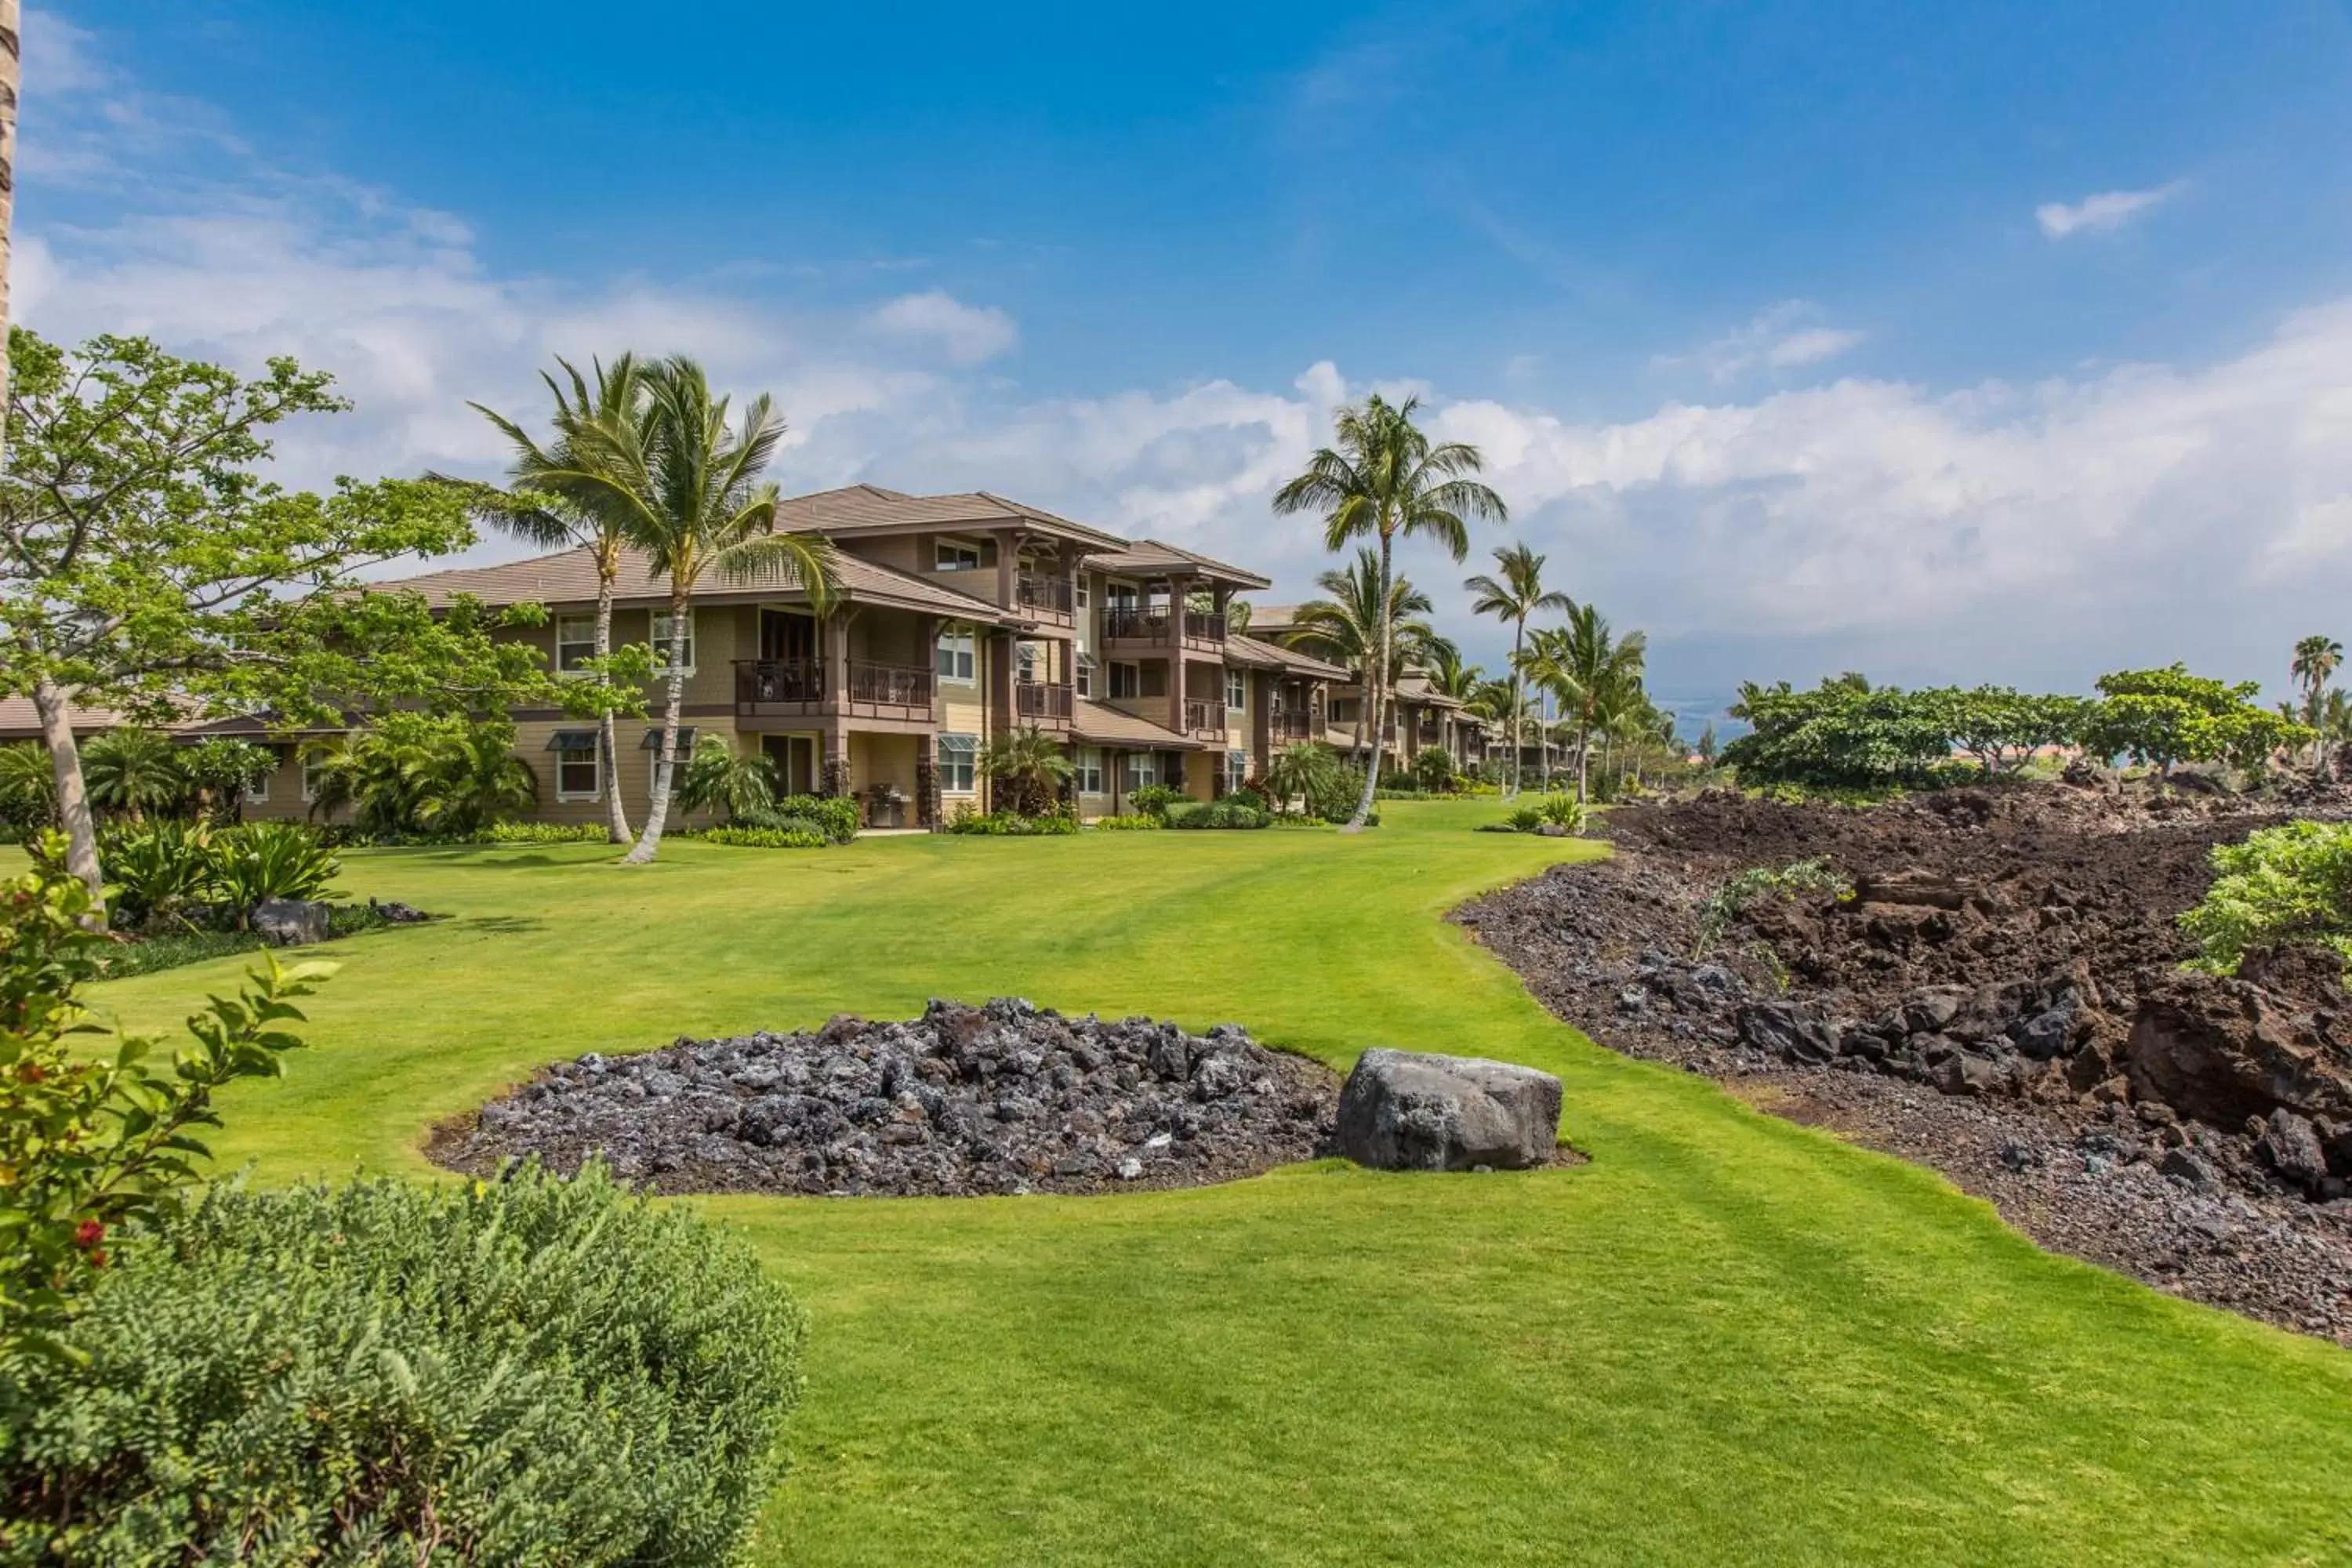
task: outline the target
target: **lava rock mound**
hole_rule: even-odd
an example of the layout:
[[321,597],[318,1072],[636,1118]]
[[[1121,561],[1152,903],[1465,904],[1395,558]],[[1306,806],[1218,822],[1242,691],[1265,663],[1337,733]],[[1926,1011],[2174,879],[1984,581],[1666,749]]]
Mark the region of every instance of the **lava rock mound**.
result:
[[568,1173],[592,1156],[664,1194],[740,1192],[839,1195],[970,1195],[1191,1186],[1232,1180],[1326,1152],[1332,1140],[1339,1087],[1332,1073],[1304,1058],[1267,1049],[1231,1024],[1195,1037],[1171,1023],[1066,1016],[1021,998],[998,998],[978,1007],[936,999],[912,1022],[871,1022],[842,1015],[815,1032],[691,1040],[627,1058],[592,1054],[563,1064],[436,1137],[430,1154],[448,1168],[486,1175],[509,1159],[531,1156]]

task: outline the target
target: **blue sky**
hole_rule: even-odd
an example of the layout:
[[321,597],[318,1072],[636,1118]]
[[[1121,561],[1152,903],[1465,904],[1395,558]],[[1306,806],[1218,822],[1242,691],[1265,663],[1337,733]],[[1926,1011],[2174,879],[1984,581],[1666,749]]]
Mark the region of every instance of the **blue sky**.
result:
[[[287,437],[296,472],[495,466],[467,397],[529,411],[531,372],[551,354],[691,349],[737,387],[774,390],[797,430],[785,482],[985,487],[1272,567],[1293,597],[1320,563],[1302,525],[1273,521],[1264,503],[1343,401],[1376,385],[1421,391],[1445,433],[1474,439],[1563,585],[1652,634],[1660,688],[1698,699],[1745,675],[1799,679],[1855,665],[1906,679],[1984,677],[2074,687],[2116,663],[2176,657],[2277,684],[2292,636],[2332,625],[2352,530],[2352,25],[2342,4],[1421,5],[862,7],[86,3],[40,10],[28,23],[19,289],[31,324],[64,335],[122,326],[235,361],[289,351],[342,374],[360,412]],[[1462,573],[1424,552],[1409,569],[1441,588]]]

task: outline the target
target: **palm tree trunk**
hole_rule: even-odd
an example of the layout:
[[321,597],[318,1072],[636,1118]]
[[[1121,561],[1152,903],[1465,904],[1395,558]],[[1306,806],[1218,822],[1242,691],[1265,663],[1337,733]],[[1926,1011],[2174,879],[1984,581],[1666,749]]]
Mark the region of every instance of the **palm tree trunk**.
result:
[[1526,618],[1523,615],[1516,620],[1512,671],[1513,693],[1511,771],[1507,798],[1515,797],[1523,788],[1521,745],[1523,739],[1524,708],[1524,678],[1520,661],[1523,656]]
[[[104,882],[96,842],[94,819],[72,731],[67,694],[46,677],[36,683],[33,694],[36,710],[51,763],[58,816],[68,836],[68,870],[86,885],[94,901],[100,898]],[[91,922],[97,930],[105,927],[103,902],[99,903]]]
[[670,800],[685,677],[684,658],[688,596],[683,593],[673,593],[672,621],[663,730],[655,762],[653,784],[645,832],[623,862],[626,864],[648,864],[655,858],[664,830]]
[[1591,746],[1591,727],[1589,716],[1580,710],[1577,745],[1577,798],[1580,805],[1586,803],[1588,784],[1588,767]]
[[1386,739],[1383,705],[1392,636],[1391,607],[1391,540],[1384,531],[1381,537],[1377,653],[1371,683],[1372,747],[1367,764],[1362,792],[1354,814],[1341,831],[1359,834],[1367,824],[1375,798],[1382,749]]
[[[625,800],[619,784],[616,717],[607,703],[600,720],[600,744],[604,753],[605,792],[607,805],[608,841],[618,846],[631,843]],[[613,605],[613,579],[610,574],[600,574],[594,638],[595,656],[600,661],[610,656]]]
[[[13,258],[13,169],[16,148],[21,79],[20,0],[0,0],[0,408],[6,407],[10,366],[7,350],[7,332],[10,318],[9,274]],[[0,422],[0,463],[5,463],[5,424]]]

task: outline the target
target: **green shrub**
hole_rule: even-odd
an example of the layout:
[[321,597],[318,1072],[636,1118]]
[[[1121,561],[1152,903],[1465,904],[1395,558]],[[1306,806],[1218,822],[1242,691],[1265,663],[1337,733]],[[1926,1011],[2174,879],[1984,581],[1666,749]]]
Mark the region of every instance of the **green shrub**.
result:
[[1014,837],[1023,836],[1056,836],[1077,833],[1079,826],[1076,816],[1066,814],[1028,818],[1008,811],[982,814],[967,809],[957,814],[945,826],[946,832],[965,835]]
[[1506,825],[1515,831],[1531,834],[1545,822],[1542,805],[1532,802],[1528,802],[1516,806],[1505,819]]
[[1171,807],[1189,802],[1191,797],[1182,791],[1167,785],[1153,784],[1139,787],[1129,793],[1129,803],[1133,811],[1165,821]]
[[1544,824],[1564,827],[1572,832],[1580,832],[1585,823],[1585,811],[1582,804],[1565,792],[1549,792],[1539,802],[1538,807]]
[[2306,942],[2326,947],[2352,962],[2352,823],[2293,822],[2252,832],[2242,844],[2214,846],[2209,855],[2217,878],[2200,902],[2179,917],[2181,926],[2200,945],[2194,967],[2216,973],[2232,973],[2247,952],[2290,942]]
[[492,825],[474,841],[492,845],[541,845],[582,842],[606,842],[609,836],[609,828],[601,825],[523,822],[499,822]]
[[1852,884],[1824,858],[1813,858],[1777,868],[1754,867],[1730,878],[1701,906],[1697,950],[1702,955],[1713,947],[1744,910],[1765,899],[1790,899],[1807,892],[1829,892],[1843,900],[1853,895]]
[[1187,810],[1171,813],[1166,826],[1177,829],[1251,829],[1266,827],[1272,819],[1265,810],[1226,801],[1197,805]]
[[182,918],[211,896],[218,880],[220,849],[211,830],[204,824],[168,818],[143,825],[111,826],[99,837],[102,877],[116,891],[116,913],[126,923],[137,924]]
[[801,826],[751,826],[726,824],[687,835],[705,842],[728,846],[777,849],[825,848],[835,841],[823,831],[800,819]]
[[804,1315],[740,1240],[683,1209],[651,1206],[593,1165],[569,1182],[525,1166],[495,1182],[422,1186],[389,1180],[262,1194],[218,1186],[186,1217],[132,1235],[66,1342],[82,1364],[28,1359],[0,1373],[0,1476],[16,1560],[100,1563],[131,1568],[206,1563],[721,1563],[732,1561],[778,1470],[780,1435],[800,1394]]
[[1433,744],[1423,747],[1412,758],[1411,773],[1421,788],[1431,793],[1446,792],[1453,787],[1454,781],[1454,758],[1444,747]]
[[800,795],[780,798],[768,806],[741,814],[737,819],[740,826],[793,831],[815,830],[835,842],[847,842],[856,837],[861,825],[856,802],[845,796],[821,796]]
[[272,900],[314,900],[329,893],[328,884],[340,873],[340,862],[314,831],[291,821],[263,821],[246,824],[217,835],[213,884],[222,900],[233,906],[241,930],[257,904]]
[[1165,826],[1159,818],[1140,814],[1118,816],[1107,816],[1097,819],[1088,825],[1094,828],[1110,831],[1131,831],[1158,830]]
[[1230,791],[1222,798],[1224,804],[1244,806],[1260,811],[1268,810],[1268,802],[1263,792],[1254,786],[1243,785]]

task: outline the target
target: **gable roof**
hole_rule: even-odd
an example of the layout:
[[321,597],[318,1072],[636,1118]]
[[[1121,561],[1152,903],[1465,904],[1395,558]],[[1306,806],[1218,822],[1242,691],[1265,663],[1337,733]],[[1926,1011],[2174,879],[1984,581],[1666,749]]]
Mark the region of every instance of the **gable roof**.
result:
[[1203,743],[1139,717],[1081,697],[1076,700],[1073,728],[1079,741],[1130,749],[1200,751],[1204,749]]
[[1352,679],[1351,671],[1298,650],[1242,634],[1229,633],[1226,639],[1226,657],[1234,662],[1263,668],[1277,668],[1286,672],[1327,680],[1347,681]]
[[1130,574],[1160,575],[1171,573],[1198,575],[1235,587],[1263,589],[1271,586],[1271,580],[1240,567],[1155,540],[1146,540],[1130,544],[1123,541],[1119,549],[1095,558],[1088,564],[1100,571]]
[[[0,698],[0,740],[40,739],[42,732],[37,708],[31,697]],[[121,714],[108,709],[68,703],[67,718],[71,730],[79,735],[111,729],[126,721]]]
[[[493,607],[532,602],[556,607],[591,605],[595,601],[598,583],[595,558],[590,547],[581,546],[553,553],[491,566],[451,569],[369,584],[373,587],[418,593],[437,608],[462,595],[470,595]],[[851,603],[869,603],[997,625],[1028,625],[1026,619],[963,592],[838,551],[834,558],[840,595]],[[784,566],[742,583],[713,575],[698,585],[694,598],[708,602],[803,594],[798,574]],[[653,572],[650,560],[642,551],[625,550],[614,586],[616,605],[666,605],[670,597],[667,580]]]
[[1102,552],[1126,549],[1128,542],[1118,536],[991,492],[972,491],[919,497],[872,484],[859,484],[786,499],[778,504],[778,526],[846,537],[913,529],[934,529],[1018,527],[1067,540]]

